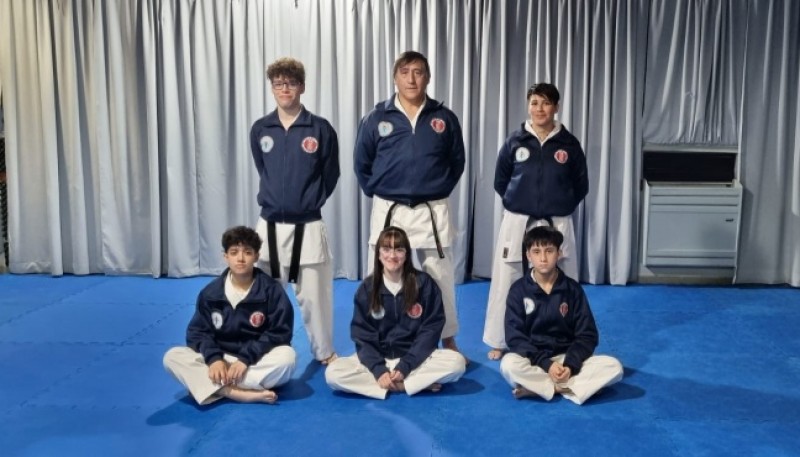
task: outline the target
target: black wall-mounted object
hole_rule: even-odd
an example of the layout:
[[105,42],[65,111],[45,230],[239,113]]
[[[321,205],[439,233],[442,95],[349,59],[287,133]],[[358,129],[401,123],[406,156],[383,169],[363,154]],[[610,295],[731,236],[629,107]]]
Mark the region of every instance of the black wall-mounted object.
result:
[[643,178],[650,182],[691,182],[730,183],[735,179],[736,153],[722,152],[681,152],[643,151]]
[[[9,248],[7,236],[8,232],[8,209],[7,188],[6,179],[0,179],[0,243],[3,250],[6,267],[8,266],[9,258]],[[5,177],[6,167],[5,141],[5,137],[0,137],[0,176]]]

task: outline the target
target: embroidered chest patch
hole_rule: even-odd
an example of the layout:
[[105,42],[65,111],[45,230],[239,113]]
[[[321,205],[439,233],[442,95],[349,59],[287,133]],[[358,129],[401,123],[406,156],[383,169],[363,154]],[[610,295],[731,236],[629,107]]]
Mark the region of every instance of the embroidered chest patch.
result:
[[215,328],[215,329],[219,329],[222,327],[223,323],[223,318],[222,314],[218,311],[215,311],[211,313],[211,317],[212,323]]
[[432,128],[436,133],[440,134],[444,132],[446,128],[446,124],[444,120],[439,118],[435,118],[433,119],[432,119],[430,124]]
[[562,302],[559,307],[559,311],[563,318],[564,317],[568,314],[569,309],[567,304],[566,302]]
[[259,142],[262,152],[267,153],[269,153],[272,149],[274,145],[274,141],[271,136],[263,136],[259,141]]
[[535,309],[535,303],[533,299],[527,297],[523,299],[523,303],[525,307],[525,311],[526,315],[532,314]]
[[262,312],[258,311],[252,313],[249,319],[250,324],[254,327],[258,328],[258,327],[262,326],[265,320],[265,316]]
[[527,160],[530,156],[530,151],[525,147],[519,147],[515,152],[515,160],[518,162],[523,162]]
[[568,160],[569,155],[566,150],[562,149],[558,149],[554,154],[554,157],[557,162],[561,164],[565,164]]
[[309,137],[304,138],[301,144],[302,149],[307,153],[315,153],[318,149],[319,144],[317,139],[313,137],[309,136]]
[[380,137],[385,137],[389,135],[393,132],[393,126],[390,122],[386,121],[385,121],[378,123],[378,133]]
[[413,319],[418,319],[422,314],[423,310],[422,306],[418,303],[415,303],[407,312],[408,316],[412,318]]

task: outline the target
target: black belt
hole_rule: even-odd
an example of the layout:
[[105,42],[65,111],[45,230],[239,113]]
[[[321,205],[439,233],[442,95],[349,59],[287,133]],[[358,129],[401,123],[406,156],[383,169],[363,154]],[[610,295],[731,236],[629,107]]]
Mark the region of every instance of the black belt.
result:
[[[441,259],[445,258],[444,252],[439,238],[438,231],[435,221],[434,214],[431,205],[427,202],[423,203],[428,207],[430,215],[432,226],[433,233],[438,254]],[[391,224],[391,218],[394,210],[396,206],[403,203],[393,202],[388,211],[386,216],[384,225],[384,229],[388,228]],[[418,205],[405,205],[412,208]]]
[[[550,227],[555,227],[551,217],[547,217],[537,218],[530,216],[527,221],[525,225],[525,234],[528,230],[527,227],[532,221],[535,222],[539,220],[544,220],[548,223]],[[529,265],[524,245],[524,238],[523,236],[522,251],[522,258],[523,276],[529,267]]]
[[[297,282],[299,271],[299,265],[304,233],[305,224],[296,224],[295,229],[289,273],[288,282],[293,284]],[[276,233],[276,223],[268,220],[268,235],[267,233],[271,276],[275,279],[280,279],[280,265],[278,255]]]

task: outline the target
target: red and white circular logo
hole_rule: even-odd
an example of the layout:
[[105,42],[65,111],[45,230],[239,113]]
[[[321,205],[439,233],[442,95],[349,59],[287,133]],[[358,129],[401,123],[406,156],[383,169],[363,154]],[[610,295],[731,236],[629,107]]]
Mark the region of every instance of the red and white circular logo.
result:
[[423,310],[422,306],[418,303],[415,303],[407,312],[408,316],[414,319],[418,319],[422,314]]
[[250,324],[254,327],[258,327],[262,326],[265,320],[265,316],[262,312],[258,311],[257,311],[253,313],[252,313],[249,319]]
[[561,317],[565,317],[568,312],[568,306],[566,302],[562,302],[559,308],[560,314],[563,316]]
[[434,118],[431,122],[431,126],[433,130],[437,133],[441,134],[445,129],[446,125],[445,121],[439,118]]
[[301,145],[303,150],[307,153],[315,153],[318,149],[318,142],[316,138],[310,136],[303,139]]
[[556,161],[562,164],[566,163],[568,160],[568,152],[562,149],[560,149],[555,152],[554,157]]

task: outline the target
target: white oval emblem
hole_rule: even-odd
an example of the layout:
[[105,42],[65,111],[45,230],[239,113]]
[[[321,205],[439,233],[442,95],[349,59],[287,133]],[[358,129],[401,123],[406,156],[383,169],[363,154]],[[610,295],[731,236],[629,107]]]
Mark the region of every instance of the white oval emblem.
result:
[[515,153],[515,157],[517,162],[522,162],[527,160],[530,156],[530,152],[527,148],[523,147],[521,147],[517,149]]
[[303,150],[307,153],[313,153],[317,151],[318,147],[318,142],[316,138],[310,136],[303,139],[301,145]]
[[383,137],[387,136],[393,132],[393,125],[389,122],[385,121],[378,123],[378,130],[379,136]]
[[371,311],[371,317],[376,320],[378,320],[383,319],[385,315],[385,311],[383,307],[382,307],[377,311]]
[[526,314],[530,314],[534,311],[535,307],[535,302],[530,298],[525,297],[523,300],[524,305]]
[[212,311],[211,317],[212,323],[215,328],[216,329],[220,329],[223,323],[223,318],[222,314],[218,311],[214,311],[213,313]]
[[260,140],[260,145],[262,152],[266,153],[270,152],[274,145],[274,143],[273,139],[269,136],[263,136]]
[[562,164],[566,163],[568,159],[568,155],[567,151],[563,149],[559,149],[559,150],[555,152],[554,157],[557,162],[561,164]]
[[431,122],[431,126],[433,130],[437,133],[441,134],[445,130],[446,126],[446,125],[445,121],[439,118],[434,118]]

